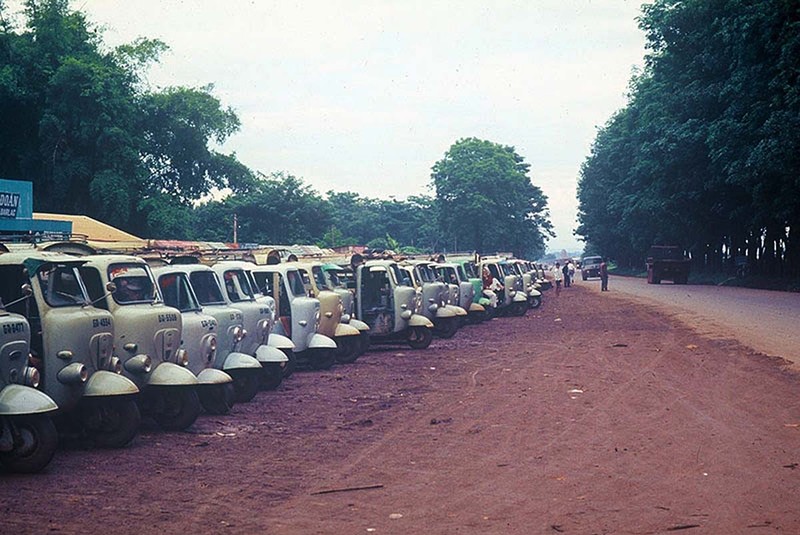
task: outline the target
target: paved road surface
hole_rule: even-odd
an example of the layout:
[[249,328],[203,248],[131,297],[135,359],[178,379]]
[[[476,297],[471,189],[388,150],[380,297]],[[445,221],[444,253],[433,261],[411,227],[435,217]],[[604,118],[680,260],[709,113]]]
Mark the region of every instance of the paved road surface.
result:
[[[628,277],[611,277],[609,284],[610,293],[619,292],[642,301],[657,305],[665,312],[669,313],[704,334],[735,339],[757,351],[773,356],[778,356],[790,361],[792,369],[800,369],[800,293],[780,292],[729,287],[690,285],[676,285],[669,283],[650,285],[643,279]],[[599,279],[577,282],[599,291]]]

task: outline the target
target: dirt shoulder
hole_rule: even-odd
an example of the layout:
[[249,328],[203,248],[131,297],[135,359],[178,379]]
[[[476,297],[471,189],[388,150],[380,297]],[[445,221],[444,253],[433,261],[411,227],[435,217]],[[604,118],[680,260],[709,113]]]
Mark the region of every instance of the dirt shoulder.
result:
[[705,338],[650,306],[575,285],[557,298],[548,291],[544,307],[523,318],[505,318],[465,329],[449,341],[438,340],[425,352],[398,348],[369,353],[355,363],[326,373],[297,373],[277,392],[259,394],[254,403],[238,406],[229,417],[202,417],[189,433],[163,434],[150,427],[131,447],[120,451],[59,451],[47,472],[34,477],[2,476],[3,531],[22,533],[104,531],[122,533],[413,533],[672,533],[800,533],[800,515],[796,506],[800,493],[800,383],[796,375],[733,341]]

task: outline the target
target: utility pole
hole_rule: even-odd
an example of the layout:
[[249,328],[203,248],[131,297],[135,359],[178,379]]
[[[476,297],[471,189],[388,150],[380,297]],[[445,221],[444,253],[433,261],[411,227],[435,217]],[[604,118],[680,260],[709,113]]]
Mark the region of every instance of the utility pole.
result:
[[238,217],[236,213],[234,213],[233,218],[233,241],[234,245],[238,245]]

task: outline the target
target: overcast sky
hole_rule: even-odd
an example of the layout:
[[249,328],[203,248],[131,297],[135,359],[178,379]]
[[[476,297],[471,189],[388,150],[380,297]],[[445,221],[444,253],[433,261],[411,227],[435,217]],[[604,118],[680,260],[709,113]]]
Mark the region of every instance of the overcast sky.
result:
[[105,42],[112,46],[142,37],[163,39],[171,48],[147,76],[154,86],[215,84],[214,94],[237,112],[243,126],[221,149],[233,153],[249,168],[260,172],[286,171],[299,177],[319,191],[354,191],[369,197],[405,199],[408,195],[429,194],[430,169],[459,138],[476,137],[511,146],[531,164],[531,180],[547,194],[557,236],[547,244],[550,250],[583,248],[573,235],[577,210],[576,187],[579,169],[600,126],[625,103],[625,92],[634,67],[642,64],[645,39],[636,22],[643,0],[454,0],[446,1],[372,0],[253,0],[76,0],[71,4],[104,29]]

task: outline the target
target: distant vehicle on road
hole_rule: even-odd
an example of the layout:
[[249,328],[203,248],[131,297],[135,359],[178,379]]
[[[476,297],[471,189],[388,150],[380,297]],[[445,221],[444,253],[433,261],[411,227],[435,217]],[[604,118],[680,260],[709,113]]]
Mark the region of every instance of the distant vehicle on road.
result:
[[602,261],[602,256],[589,256],[583,258],[581,262],[581,272],[582,280],[586,281],[591,277],[600,277],[600,265]]
[[663,280],[670,280],[677,284],[687,284],[690,270],[690,260],[686,258],[682,249],[677,246],[652,246],[646,259],[647,271],[647,282],[650,284],[659,284]]

